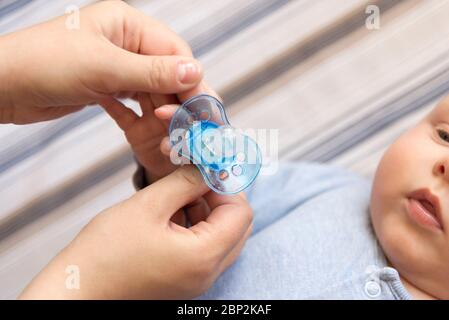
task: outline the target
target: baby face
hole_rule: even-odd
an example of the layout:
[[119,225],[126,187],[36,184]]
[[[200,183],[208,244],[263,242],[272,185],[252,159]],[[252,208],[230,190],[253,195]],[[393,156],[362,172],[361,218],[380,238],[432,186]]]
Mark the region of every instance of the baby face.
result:
[[377,169],[372,190],[370,208],[373,223],[377,237],[389,261],[409,283],[423,291],[438,298],[449,299],[449,98],[446,98],[426,117],[396,140],[385,153]]

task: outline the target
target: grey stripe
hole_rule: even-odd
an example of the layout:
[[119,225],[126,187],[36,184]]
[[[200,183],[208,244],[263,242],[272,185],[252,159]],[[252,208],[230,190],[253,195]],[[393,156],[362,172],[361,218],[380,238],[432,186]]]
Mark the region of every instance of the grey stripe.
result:
[[296,160],[303,159],[324,162],[329,161],[366,140],[378,132],[384,129],[403,117],[427,105],[431,102],[449,92],[449,67],[438,74],[428,82],[418,85],[392,101],[386,104],[381,108],[375,110],[370,114],[365,116],[361,119],[357,119],[351,124],[336,133],[332,134],[332,139],[323,140],[317,143],[317,147],[312,147],[293,158]]
[[[77,127],[86,121],[94,118],[103,112],[101,108],[97,107],[89,107],[86,109],[71,115],[64,119],[64,121],[57,121],[53,124],[48,126],[36,133],[30,138],[24,139],[18,143],[11,145],[0,152],[0,174],[6,171],[18,163],[27,159],[37,153],[69,131]],[[3,139],[8,139],[8,136]]]
[[[280,56],[274,60],[271,64],[252,74],[241,83],[237,83],[225,91],[221,92],[221,96],[228,107],[242,99],[260,87],[270,82],[292,68],[297,66],[324,49],[355,31],[365,26],[366,15],[364,10],[366,6],[362,6],[357,12],[353,13],[334,26],[316,35],[306,42],[300,43],[287,55]],[[381,12],[383,13],[406,0],[380,0],[372,3],[379,6]]]
[[[289,0],[274,0],[269,1],[258,1],[219,24],[215,25],[199,35],[195,37],[189,42],[193,49],[195,56],[200,56],[211,50],[240,32],[242,30],[248,27],[290,2]],[[194,28],[198,28],[198,24]]]
[[34,0],[17,0],[13,2],[8,4],[6,6],[2,6],[0,3],[0,18],[1,18],[10,13],[32,2]]
[[[329,125],[331,128],[333,123],[343,121],[353,115],[353,110],[360,110],[364,108],[364,106],[373,104],[379,97],[387,94],[386,90],[385,90],[370,97],[369,97],[337,117],[330,120]],[[404,83],[410,78],[416,78],[428,70],[433,66],[447,57],[449,52],[444,52],[430,62],[416,70],[412,73],[398,80],[392,85],[388,87],[396,89]],[[323,155],[323,151],[328,144],[326,139],[330,137],[323,137],[323,140],[319,141],[316,146],[311,147],[295,156],[293,159],[313,159],[317,160],[319,156],[313,153],[315,152]],[[391,103],[379,107],[369,115],[363,115],[363,119],[355,119],[349,127],[354,127],[362,121],[367,121],[371,118],[372,114],[377,113],[382,115],[381,119],[388,117],[388,113],[391,112]],[[294,147],[312,139],[316,136],[317,132],[313,131],[303,136],[298,140],[285,147],[280,151],[280,155],[286,154],[285,150],[292,150]],[[417,85],[407,92],[413,93],[416,91],[428,86],[436,78],[440,78],[440,75],[446,71],[444,70],[436,74],[430,79],[426,79],[422,84]],[[332,133],[332,144],[342,136],[347,133],[347,129],[345,128],[336,133]],[[408,93],[402,96],[407,97]],[[366,122],[364,122],[364,126],[367,126]],[[317,131],[322,131],[319,127]],[[325,126],[324,122],[321,126]]]
[[72,181],[66,186],[48,194],[43,198],[27,204],[25,207],[13,213],[6,219],[0,223],[0,241],[4,239],[26,225],[65,204],[68,200],[73,198],[82,192],[92,187],[105,180],[112,175],[129,165],[134,161],[133,155],[129,152],[123,152],[110,159],[98,164]]

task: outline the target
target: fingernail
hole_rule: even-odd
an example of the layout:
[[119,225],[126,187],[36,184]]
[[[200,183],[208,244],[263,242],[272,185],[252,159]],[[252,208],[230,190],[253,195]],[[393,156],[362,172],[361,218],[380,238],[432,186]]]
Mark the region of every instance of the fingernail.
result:
[[190,61],[181,61],[178,65],[178,78],[180,82],[184,84],[188,84],[197,83],[201,75],[202,71],[201,72],[201,67],[198,63]]

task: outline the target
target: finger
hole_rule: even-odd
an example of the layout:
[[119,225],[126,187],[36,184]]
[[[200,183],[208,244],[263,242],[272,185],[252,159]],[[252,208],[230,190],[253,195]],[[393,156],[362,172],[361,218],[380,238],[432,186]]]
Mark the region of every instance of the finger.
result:
[[119,101],[113,98],[105,98],[98,102],[123,131],[127,131],[135,122],[139,118],[137,114],[132,110]]
[[164,105],[177,104],[179,104],[179,102],[176,95],[172,94],[168,94],[168,95],[154,93],[154,94],[151,95],[152,100],[155,108],[158,108]]
[[186,205],[183,209],[179,209],[169,220],[173,222],[180,226],[186,227],[187,223],[187,219],[189,221],[190,225],[194,225],[200,221],[205,220],[210,212],[210,210],[206,202],[203,197],[201,197]]
[[[177,95],[171,94],[167,95],[159,94],[151,94],[151,98],[153,102],[154,108],[156,109],[164,105],[178,104],[179,102],[176,96]],[[158,120],[162,120],[163,125],[168,129],[170,123],[169,119],[160,119]],[[153,116],[156,116],[156,118],[158,118],[154,109],[153,111]]]
[[[191,227],[190,230],[195,233],[198,237],[202,238],[211,246],[211,250],[218,250],[217,254],[225,257],[240,240],[244,235],[246,231],[252,222],[252,211],[247,202],[241,196],[224,196],[211,192],[204,196],[209,205],[211,212],[207,219]],[[210,195],[218,195],[218,198]],[[211,199],[212,203],[208,200]]]
[[169,105],[165,105],[158,108],[154,110],[154,112],[157,118],[158,118],[161,120],[171,120],[171,119],[176,111],[179,109],[179,104],[171,104]]
[[181,91],[178,95],[177,94],[179,101],[183,102],[192,97],[199,94],[205,93],[217,98],[221,103],[222,101],[221,97],[204,81],[202,81],[199,85],[192,88],[186,91],[182,92]]
[[187,217],[191,225],[191,226],[195,225],[201,221],[202,221],[206,220],[210,213],[210,209],[206,201],[202,196],[191,203],[187,205],[184,209]]
[[207,193],[204,197],[208,204],[211,209],[212,210],[220,206],[227,205],[231,204],[237,206],[244,205],[242,204],[248,205],[244,192],[241,192],[237,194],[233,195],[223,195],[213,192],[209,193]]
[[189,57],[193,57],[192,51],[189,45],[177,34],[166,26],[156,21],[158,27],[154,27],[154,23],[150,23],[153,25],[147,25],[144,30],[140,39],[140,45],[137,52],[147,55],[180,55]]
[[142,113],[142,115],[146,116],[150,116],[150,117],[154,115],[154,105],[152,101],[151,96],[149,93],[143,92],[139,92],[137,95],[137,99],[139,103]]
[[136,94],[135,92],[123,91],[122,92],[118,92],[112,95],[112,97],[118,100],[132,99]]
[[180,56],[148,56],[137,54],[121,49],[116,48],[119,52],[115,56],[110,63],[106,62],[99,66],[108,70],[98,73],[110,78],[106,85],[110,86],[106,91],[118,92],[123,91],[135,91],[156,93],[171,94],[188,90],[197,85],[202,80],[202,68],[198,61],[192,58]]
[[[162,120],[169,120],[180,106],[179,102],[172,102],[176,99],[171,98],[169,99],[161,100],[156,103],[154,103],[155,107],[155,112],[156,116]],[[199,88],[188,91],[187,92],[178,94],[181,100],[184,101],[193,96],[197,94],[205,93],[215,97],[220,101],[223,101],[216,92],[209,87],[206,83],[202,82]]]
[[[170,120],[173,116],[176,111],[180,106],[178,102],[170,103],[164,100],[162,105],[158,104],[162,102],[155,103],[155,110],[154,110],[156,117],[162,120]],[[215,91],[210,88],[205,82],[202,82],[199,88],[188,91],[187,92],[178,94],[179,98],[184,101],[193,96],[198,94],[205,93],[215,97],[222,102],[222,100]],[[174,101],[172,98],[168,101]]]
[[179,209],[194,201],[210,190],[205,183],[199,171],[192,165],[184,165],[165,177],[157,181],[134,195],[136,201],[142,207],[147,208],[158,218],[163,221],[168,221],[173,214]]
[[[138,10],[132,9],[137,16],[129,15],[125,16],[126,21],[125,25],[135,26],[141,29],[137,34],[140,34],[138,52],[148,55],[175,55],[192,56],[192,52],[190,46],[178,35],[172,30],[164,24],[150,17]],[[129,35],[130,37],[135,36],[135,33]],[[127,30],[134,30],[131,28]]]
[[176,212],[175,213],[170,219],[173,223],[175,223],[180,226],[185,227],[186,225],[186,216],[183,209],[181,209]]
[[172,147],[170,143],[169,138],[168,136],[167,136],[163,138],[160,144],[160,150],[162,154],[168,157],[170,156],[170,154]]
[[[191,56],[192,53],[187,43],[174,32],[162,23],[156,20],[139,10],[122,1],[100,1],[94,5],[86,7],[82,9],[88,16],[88,11],[95,18],[95,22],[100,26],[104,36],[117,45],[121,46],[127,50],[148,55],[180,55]],[[116,23],[111,23],[111,14],[115,17]],[[108,11],[107,15],[103,14]]]

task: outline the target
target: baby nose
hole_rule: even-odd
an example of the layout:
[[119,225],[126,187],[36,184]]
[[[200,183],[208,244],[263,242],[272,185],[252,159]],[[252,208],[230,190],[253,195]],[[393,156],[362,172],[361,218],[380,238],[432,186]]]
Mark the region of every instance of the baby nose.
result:
[[449,182],[449,159],[445,159],[443,160],[437,161],[433,169],[434,174],[438,176],[440,176]]

